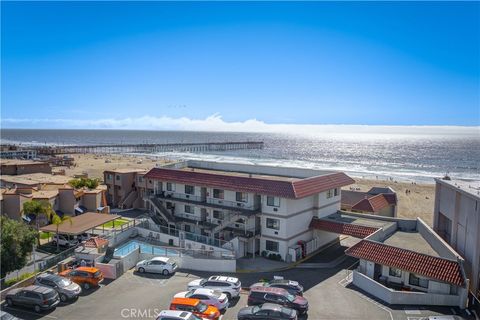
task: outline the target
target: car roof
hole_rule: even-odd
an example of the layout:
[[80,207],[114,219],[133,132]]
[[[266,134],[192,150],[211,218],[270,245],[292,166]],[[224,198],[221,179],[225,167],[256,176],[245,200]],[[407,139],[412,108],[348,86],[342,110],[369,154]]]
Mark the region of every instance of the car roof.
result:
[[264,303],[261,307],[262,310],[270,310],[281,311],[281,310],[283,307],[277,304],[269,303]]
[[259,286],[253,286],[252,288],[251,286],[251,291],[261,292],[270,293],[285,294],[288,292],[284,289],[282,288],[271,287]]
[[189,298],[173,298],[171,304],[178,304],[183,305],[196,306],[200,301],[199,299]]
[[47,293],[53,291],[53,289],[43,286],[31,285],[23,288],[22,288],[23,290],[32,291],[39,293]]
[[183,319],[187,319],[193,313],[186,311],[168,310],[163,310],[159,313],[158,318],[163,317],[177,317]]
[[83,271],[91,273],[96,273],[94,272],[101,271],[97,268],[91,267],[79,267],[73,270]]
[[60,279],[64,279],[64,278],[58,275],[51,273],[42,273],[37,275],[37,278],[40,278],[48,280],[56,281]]
[[203,294],[212,295],[215,291],[216,290],[205,288],[196,288],[198,289],[194,289],[193,292],[199,294]]
[[149,260],[153,261],[157,261],[168,262],[169,260],[169,258],[167,257],[154,257]]
[[219,281],[234,283],[236,283],[238,280],[239,279],[234,277],[220,276],[212,276],[208,278],[208,280]]

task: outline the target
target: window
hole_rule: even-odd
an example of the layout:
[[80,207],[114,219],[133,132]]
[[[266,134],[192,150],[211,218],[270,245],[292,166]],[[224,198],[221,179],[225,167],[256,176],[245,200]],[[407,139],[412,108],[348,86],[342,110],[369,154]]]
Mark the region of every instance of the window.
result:
[[168,182],[166,184],[166,190],[169,191],[174,191],[172,183]]
[[216,219],[223,219],[224,217],[222,212],[217,210],[214,210],[213,213],[213,217]]
[[185,205],[184,208],[185,213],[193,213],[193,209],[192,206],[189,205]]
[[266,221],[266,227],[270,229],[272,229],[279,230],[280,226],[280,220],[278,219],[267,218]]
[[138,179],[138,180],[140,183],[144,181],[144,177],[143,176],[139,176]]
[[269,251],[275,252],[279,252],[279,243],[275,241],[266,240],[266,250]]
[[218,189],[213,189],[213,198],[220,199],[224,199],[224,190]]
[[409,284],[420,287],[427,288],[428,288],[428,280],[426,279],[420,278],[415,275],[416,274],[410,273],[409,278]]
[[394,268],[390,267],[389,270],[389,275],[392,276],[397,277],[401,277],[402,275],[402,271],[399,269]]
[[108,180],[112,179],[112,175],[111,174],[107,174],[107,178]]
[[239,202],[247,202],[248,200],[248,198],[247,193],[241,192],[236,192],[236,201]]
[[194,186],[189,185],[185,185],[185,194],[188,194],[193,195],[194,193]]
[[332,197],[333,195],[333,189],[331,189],[327,191],[327,199]]
[[335,188],[334,191],[334,196],[338,196],[339,194],[339,188]]
[[116,180],[120,180],[120,176],[118,175],[116,175]]
[[280,206],[280,199],[278,197],[268,196],[267,197],[267,206],[271,206],[278,207]]

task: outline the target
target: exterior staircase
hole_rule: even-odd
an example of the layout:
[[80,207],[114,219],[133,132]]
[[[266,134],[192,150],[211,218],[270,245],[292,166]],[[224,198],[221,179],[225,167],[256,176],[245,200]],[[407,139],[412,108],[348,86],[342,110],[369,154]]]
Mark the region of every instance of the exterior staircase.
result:
[[133,201],[137,198],[138,194],[136,190],[131,190],[127,195],[120,203],[119,206],[119,208],[126,209],[131,207],[133,203]]
[[[160,202],[160,200],[154,197],[147,198],[152,207],[158,209],[156,210],[163,218],[163,219],[169,223],[175,223],[175,218],[171,212]],[[157,216],[156,218],[156,215],[152,215],[151,217],[154,222],[158,224],[160,224]]]
[[230,213],[228,216],[224,217],[224,218],[219,225],[215,226],[212,230],[212,234],[214,234],[229,226],[231,224],[238,220],[240,218],[240,214],[236,213]]

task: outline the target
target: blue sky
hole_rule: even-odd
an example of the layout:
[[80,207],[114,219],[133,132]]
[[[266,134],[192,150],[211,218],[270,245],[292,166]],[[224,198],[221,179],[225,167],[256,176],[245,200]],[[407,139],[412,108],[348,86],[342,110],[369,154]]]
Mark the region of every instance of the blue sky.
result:
[[83,127],[88,128],[189,129],[233,128],[251,130],[257,125],[286,124],[441,125],[480,125],[480,2],[402,2],[243,2],[2,2],[1,95],[2,127],[43,128]]

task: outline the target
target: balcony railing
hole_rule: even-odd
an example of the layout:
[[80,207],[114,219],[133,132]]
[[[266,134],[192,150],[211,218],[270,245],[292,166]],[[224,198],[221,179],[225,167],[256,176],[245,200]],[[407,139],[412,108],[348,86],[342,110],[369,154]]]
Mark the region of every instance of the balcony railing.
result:
[[168,199],[180,201],[187,203],[196,204],[207,206],[224,210],[229,210],[241,212],[249,214],[260,212],[260,205],[249,205],[245,203],[241,202],[232,201],[208,197],[201,197],[201,196],[185,194],[165,191],[158,193],[154,196],[161,199],[169,200]]

